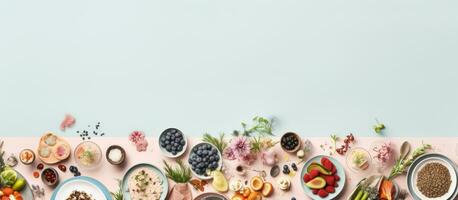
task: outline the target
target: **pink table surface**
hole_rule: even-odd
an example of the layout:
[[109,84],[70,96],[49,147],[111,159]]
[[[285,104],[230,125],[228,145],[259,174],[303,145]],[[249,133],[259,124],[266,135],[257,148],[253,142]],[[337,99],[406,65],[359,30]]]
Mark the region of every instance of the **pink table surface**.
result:
[[[92,170],[88,170],[80,169],[82,175],[92,177],[99,180],[104,184],[112,191],[117,188],[116,178],[121,179],[130,166],[140,163],[149,163],[162,168],[163,166],[162,160],[167,158],[161,156],[161,153],[156,138],[148,138],[149,146],[147,152],[137,152],[132,144],[125,138],[118,137],[110,138],[93,138],[93,141],[99,144],[104,154],[109,145],[115,144],[123,146],[127,153],[128,160],[124,167],[118,167],[110,165],[104,158],[100,167]],[[392,138],[370,137],[360,138],[356,137],[356,142],[352,147],[361,147],[369,149],[374,142],[381,141],[391,141],[395,149],[399,149],[400,144],[404,141],[409,141],[413,148],[421,145],[422,141],[433,145],[433,151],[444,154],[456,162],[458,161],[457,144],[458,146],[458,137],[422,138]],[[17,154],[24,148],[36,149],[39,139],[38,137],[4,137],[0,139],[5,141],[4,148],[6,157],[12,153]],[[286,192],[276,189],[273,196],[263,199],[277,199],[288,200],[292,197],[299,199],[310,199],[302,191],[300,180],[300,171],[293,178],[291,191]],[[333,155],[346,169],[347,180],[343,194],[337,199],[345,199],[349,194],[359,180],[373,173],[358,174],[353,172],[346,167],[345,156]],[[33,178],[32,174],[39,162],[38,158],[32,166],[26,166],[19,163],[16,169],[26,177],[29,183],[42,185],[41,179]],[[329,137],[314,137],[309,139],[313,145],[313,149],[311,153],[308,157],[323,154],[320,144],[329,143]],[[237,177],[234,168],[236,162],[228,161],[224,161],[225,170],[227,178],[233,177]],[[405,176],[401,176],[395,179],[402,189],[407,189]],[[264,166],[260,162],[256,162],[250,167],[258,169],[263,169],[269,172],[270,167]],[[286,160],[287,154],[283,153],[278,144],[275,148],[280,154],[280,164]],[[67,138],[72,147],[76,147],[77,144],[81,142],[80,138],[75,137],[73,138]],[[45,199],[50,199],[53,189],[44,185],[46,191],[46,195]],[[61,181],[73,176],[68,171],[65,173],[60,173]],[[280,177],[272,178],[268,175],[266,179],[276,187],[276,179]],[[68,166],[76,164],[72,157],[63,163]],[[205,190],[207,192],[213,191],[212,186],[207,186]],[[257,174],[256,172],[248,172],[247,178]],[[198,142],[198,139],[193,139],[188,146],[188,151],[192,143]],[[193,189],[193,197],[197,196],[198,192]],[[233,193],[229,192],[225,195],[231,197]],[[297,158],[289,156],[292,161]],[[388,174],[388,168],[383,174]],[[173,186],[173,181],[168,182]],[[299,171],[303,165],[299,165]],[[410,196],[406,199],[413,199]]]

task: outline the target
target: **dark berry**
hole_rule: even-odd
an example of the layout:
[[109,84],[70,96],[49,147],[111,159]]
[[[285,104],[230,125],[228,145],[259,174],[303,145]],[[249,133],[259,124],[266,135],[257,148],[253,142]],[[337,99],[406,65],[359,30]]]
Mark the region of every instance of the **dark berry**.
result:
[[294,171],[297,171],[298,169],[295,163],[294,164],[293,162],[291,166]]
[[37,165],[37,169],[40,170],[42,170],[44,168],[44,164],[40,163]]
[[58,167],[62,172],[66,172],[66,166],[61,164],[62,165],[58,165]]

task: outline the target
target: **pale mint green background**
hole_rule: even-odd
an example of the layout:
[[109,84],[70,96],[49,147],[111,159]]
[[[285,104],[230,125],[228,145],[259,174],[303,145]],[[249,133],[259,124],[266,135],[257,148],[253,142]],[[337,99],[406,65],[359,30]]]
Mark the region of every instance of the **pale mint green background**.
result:
[[[371,128],[376,116],[389,127],[388,136],[457,136],[458,130],[458,1],[407,0],[305,1],[240,0],[222,1],[215,0],[155,1],[80,0],[76,1],[50,0],[30,1],[2,0],[0,7],[0,135],[35,136],[49,130],[58,132],[58,126],[65,113],[73,113],[78,119],[77,129],[100,120],[109,135],[126,136],[131,130],[140,129],[153,136],[168,127],[176,127],[188,134],[199,135],[206,131],[214,133],[232,130],[255,115],[277,116],[280,120],[278,134],[286,130],[293,130],[305,136],[326,136],[333,132],[343,134],[351,131],[358,135],[373,135]],[[64,134],[74,135],[72,131]]]

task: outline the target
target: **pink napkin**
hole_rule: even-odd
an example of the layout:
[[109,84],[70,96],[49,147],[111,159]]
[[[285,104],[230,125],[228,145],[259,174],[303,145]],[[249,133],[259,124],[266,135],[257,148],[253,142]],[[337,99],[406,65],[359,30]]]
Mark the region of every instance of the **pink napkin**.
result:
[[192,194],[190,189],[187,183],[178,183],[173,187],[169,196],[169,200],[192,200]]

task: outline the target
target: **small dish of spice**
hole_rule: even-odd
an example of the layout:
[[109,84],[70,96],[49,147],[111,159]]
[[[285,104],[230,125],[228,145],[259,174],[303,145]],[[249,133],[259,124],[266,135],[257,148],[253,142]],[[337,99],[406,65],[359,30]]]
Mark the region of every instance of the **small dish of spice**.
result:
[[30,149],[25,149],[21,151],[19,155],[20,161],[25,165],[29,165],[33,163],[35,159],[35,153]]
[[47,168],[42,171],[41,177],[44,184],[50,186],[54,186],[58,183],[59,179],[59,177],[58,173],[55,169],[51,168]]
[[106,158],[109,163],[113,165],[122,165],[126,159],[126,153],[124,149],[120,146],[118,145],[113,145],[109,146],[106,152]]

